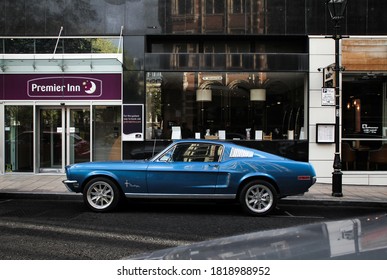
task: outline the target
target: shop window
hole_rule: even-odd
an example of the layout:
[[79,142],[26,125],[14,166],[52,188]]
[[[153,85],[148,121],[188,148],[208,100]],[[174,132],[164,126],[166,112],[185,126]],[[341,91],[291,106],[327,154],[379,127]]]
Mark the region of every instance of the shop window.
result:
[[93,111],[93,161],[120,160],[121,158],[121,106],[94,106]]
[[384,75],[380,74],[348,74],[343,77],[342,117],[342,161],[344,170],[387,170],[387,153],[386,149],[387,139],[387,101],[386,94],[387,80]]
[[32,172],[33,170],[33,106],[5,106],[5,172]]
[[284,139],[294,140],[306,139],[305,122],[305,89],[303,73],[267,73],[225,72],[150,72],[146,75],[153,78],[146,81],[146,139],[171,139],[173,128],[180,133],[174,134],[182,138],[207,138],[244,139],[248,138],[259,140],[269,139],[273,140]]

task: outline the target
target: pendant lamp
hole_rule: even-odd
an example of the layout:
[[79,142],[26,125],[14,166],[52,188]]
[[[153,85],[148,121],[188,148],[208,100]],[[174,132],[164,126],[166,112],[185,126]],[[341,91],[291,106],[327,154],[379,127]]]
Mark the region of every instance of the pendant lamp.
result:
[[210,89],[200,89],[196,90],[196,101],[198,101],[207,102],[212,101],[212,90]]
[[262,89],[258,88],[256,89],[250,89],[250,100],[253,101],[266,101],[266,89]]

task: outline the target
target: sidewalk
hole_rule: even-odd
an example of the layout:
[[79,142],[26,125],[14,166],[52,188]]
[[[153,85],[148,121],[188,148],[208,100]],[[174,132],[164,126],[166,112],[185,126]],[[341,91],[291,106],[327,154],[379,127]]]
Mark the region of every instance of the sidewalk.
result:
[[34,174],[30,175],[22,174],[8,174],[4,175],[0,175],[0,198],[27,198],[32,197],[37,198],[76,199],[81,198],[81,194],[69,192],[62,182],[67,177],[63,174],[60,175],[56,174]]
[[[64,198],[80,198],[81,194],[76,194],[68,191],[61,181],[66,178],[64,174],[59,175],[55,174],[35,174],[31,175],[15,174],[8,174],[4,175],[0,175],[0,197],[21,197],[32,196]],[[333,197],[331,184],[316,183],[304,196],[294,196],[283,199],[282,202],[289,202],[310,203],[315,204],[343,203],[385,205],[387,208],[387,186],[375,186],[353,185],[343,185],[342,188],[343,197]]]

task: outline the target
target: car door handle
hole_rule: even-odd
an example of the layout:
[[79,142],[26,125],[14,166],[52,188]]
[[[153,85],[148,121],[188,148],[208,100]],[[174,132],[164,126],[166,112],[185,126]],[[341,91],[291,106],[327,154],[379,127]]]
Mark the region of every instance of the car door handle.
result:
[[219,166],[219,164],[209,164],[209,168],[210,167],[218,168]]

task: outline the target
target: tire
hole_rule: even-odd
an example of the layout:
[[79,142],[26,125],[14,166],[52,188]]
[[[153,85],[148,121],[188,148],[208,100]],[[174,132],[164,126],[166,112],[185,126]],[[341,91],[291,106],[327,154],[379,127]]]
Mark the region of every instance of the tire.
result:
[[99,177],[93,179],[87,183],[84,189],[83,194],[83,198],[85,203],[89,208],[95,212],[106,212],[114,210],[118,205],[121,199],[121,193],[116,184],[111,180],[107,178]]
[[251,215],[258,216],[264,216],[268,214],[276,207],[278,199],[276,190],[271,184],[266,181],[260,180],[255,180],[245,185],[241,191],[239,201],[244,211]]

